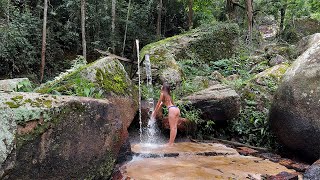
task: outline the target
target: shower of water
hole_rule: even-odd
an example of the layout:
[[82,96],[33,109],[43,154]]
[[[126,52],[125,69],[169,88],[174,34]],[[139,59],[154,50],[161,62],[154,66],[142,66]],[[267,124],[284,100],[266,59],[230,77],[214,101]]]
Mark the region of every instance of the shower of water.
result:
[[142,125],[141,100],[141,83],[143,82],[141,78],[140,56],[139,51],[139,40],[136,40],[137,49],[138,57],[138,68],[139,88],[139,117],[140,131],[139,129],[140,141],[141,145],[147,149],[153,148],[158,146],[161,141],[160,136],[160,131],[157,126],[156,119],[152,118],[151,117],[152,114],[154,110],[154,102],[153,95],[154,97],[152,81],[151,65],[149,55],[147,55],[146,54],[144,63],[145,67],[146,81],[146,87],[147,91],[144,93],[144,97],[145,97],[147,102],[148,116],[148,123],[146,128],[143,128]]
[[147,79],[146,85],[147,89],[147,103],[148,107],[147,108],[149,109],[148,114],[149,120],[148,118],[147,135],[146,143],[150,144],[154,144],[158,142],[157,134],[158,130],[156,125],[156,121],[153,117],[152,119],[151,116],[154,110],[153,88],[152,81],[151,65],[149,55],[146,55],[145,57],[145,61],[144,61]]

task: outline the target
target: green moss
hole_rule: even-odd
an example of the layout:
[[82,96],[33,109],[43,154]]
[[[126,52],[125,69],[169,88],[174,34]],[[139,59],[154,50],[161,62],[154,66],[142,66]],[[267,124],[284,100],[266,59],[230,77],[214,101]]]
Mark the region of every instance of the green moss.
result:
[[45,100],[44,99],[43,104],[46,108],[51,108],[52,106],[52,100]]
[[13,97],[10,99],[16,102],[21,101],[23,98],[23,96],[19,95],[14,97]]
[[21,106],[21,104],[14,102],[5,102],[5,104],[6,104],[11,108],[17,108]]
[[98,84],[104,88],[104,90],[118,94],[125,94],[128,88],[128,85],[126,77],[124,73],[120,68],[119,66],[114,66],[115,73],[111,73],[106,69],[104,69],[98,68],[96,72],[96,80]]
[[110,179],[110,177],[112,174],[116,160],[114,157],[113,153],[111,151],[107,151],[105,157],[101,163],[97,164],[94,165],[89,172],[91,173],[85,178],[86,180],[103,179]]

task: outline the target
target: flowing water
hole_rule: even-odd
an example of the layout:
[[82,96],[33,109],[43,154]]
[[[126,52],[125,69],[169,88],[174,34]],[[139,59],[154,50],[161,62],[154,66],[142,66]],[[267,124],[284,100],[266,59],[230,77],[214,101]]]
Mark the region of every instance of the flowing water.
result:
[[146,84],[147,90],[147,94],[148,116],[147,135],[146,143],[149,144],[156,144],[158,141],[158,137],[157,133],[158,131],[156,121],[155,119],[151,117],[152,114],[154,110],[154,103],[153,94],[154,96],[153,89],[152,80],[151,65],[149,55],[146,55],[145,58],[145,67],[147,80]]
[[140,131],[139,129],[140,135],[140,143],[145,144],[146,148],[152,148],[155,144],[159,143],[159,129],[157,128],[156,119],[152,118],[151,117],[152,114],[154,110],[154,101],[153,97],[154,95],[152,81],[151,65],[149,55],[146,55],[145,58],[144,64],[145,68],[146,80],[146,91],[144,95],[144,99],[145,98],[147,102],[148,116],[148,123],[146,128],[142,127],[141,106],[141,81],[142,83],[141,77],[140,58],[138,58],[138,62],[139,88],[139,115]]

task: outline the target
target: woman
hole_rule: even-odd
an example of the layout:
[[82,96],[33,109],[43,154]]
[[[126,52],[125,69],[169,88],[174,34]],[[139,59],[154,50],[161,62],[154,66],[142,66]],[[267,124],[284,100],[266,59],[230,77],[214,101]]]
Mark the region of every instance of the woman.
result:
[[173,104],[173,101],[170,95],[170,86],[165,83],[164,83],[161,90],[160,98],[157,103],[154,111],[152,114],[152,118],[155,118],[157,113],[163,104],[168,108],[168,115],[170,130],[170,136],[169,143],[167,143],[167,145],[172,146],[175,140],[177,132],[177,126],[180,115],[180,111],[178,107]]

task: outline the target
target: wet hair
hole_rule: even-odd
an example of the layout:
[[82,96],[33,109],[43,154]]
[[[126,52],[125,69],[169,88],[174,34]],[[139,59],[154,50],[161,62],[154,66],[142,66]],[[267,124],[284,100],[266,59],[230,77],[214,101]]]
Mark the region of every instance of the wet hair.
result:
[[169,95],[170,95],[170,87],[167,83],[163,83],[162,88],[161,90],[165,92]]

